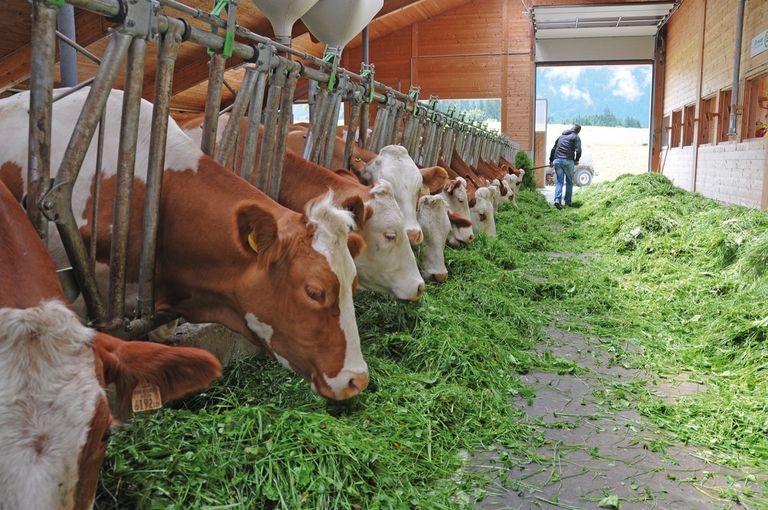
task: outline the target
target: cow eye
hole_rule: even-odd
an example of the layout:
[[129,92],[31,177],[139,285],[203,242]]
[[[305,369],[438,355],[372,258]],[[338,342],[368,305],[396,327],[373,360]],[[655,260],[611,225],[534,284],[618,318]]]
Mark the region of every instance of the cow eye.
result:
[[464,203],[464,200],[460,198],[458,200],[459,203]]
[[387,240],[392,241],[396,240],[397,238],[397,233],[392,231],[386,231],[384,234],[384,236]]
[[486,215],[485,213],[481,213],[479,216],[481,221],[485,221],[487,216]]
[[359,157],[355,157],[354,160],[356,162],[360,162],[361,160],[361,158]]
[[311,299],[320,303],[324,302],[325,298],[325,293],[322,289],[309,285],[305,285],[305,292]]

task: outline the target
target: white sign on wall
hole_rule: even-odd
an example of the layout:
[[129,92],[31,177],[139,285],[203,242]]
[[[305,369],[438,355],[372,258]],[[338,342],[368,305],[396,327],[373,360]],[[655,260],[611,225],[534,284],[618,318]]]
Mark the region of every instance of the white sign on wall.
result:
[[768,50],[768,30],[764,30],[764,31],[752,38],[751,44],[751,48],[750,57],[753,57],[763,52]]

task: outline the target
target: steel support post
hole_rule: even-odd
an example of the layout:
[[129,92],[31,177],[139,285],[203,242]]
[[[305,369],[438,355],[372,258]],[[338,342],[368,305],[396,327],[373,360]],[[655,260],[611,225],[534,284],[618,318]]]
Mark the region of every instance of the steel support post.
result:
[[408,145],[407,149],[412,158],[416,161],[419,155],[421,134],[423,130],[423,118],[419,116],[418,111],[414,116],[415,123],[414,125],[408,141]]
[[205,105],[203,129],[201,144],[201,150],[208,155],[213,156],[215,152],[217,128],[221,99],[226,59],[222,54],[217,52],[211,55],[209,61],[209,74],[207,95]]
[[41,213],[40,208],[43,196],[47,193],[50,181],[52,113],[52,103],[54,76],[55,37],[56,29],[57,9],[42,0],[34,0],[32,5],[31,65],[30,84],[30,106],[28,140],[28,168],[27,179],[28,187],[27,214],[38,234],[43,240],[47,239],[48,226],[46,217]]
[[[146,40],[137,37],[132,40],[128,55],[128,61],[125,80],[119,142],[113,215],[109,281],[108,320],[123,318],[125,314],[125,296],[128,241],[131,214],[137,141],[146,51]],[[98,208],[98,202],[93,207]],[[97,234],[93,231],[92,236]]]
[[100,66],[92,87],[86,99],[70,140],[63,156],[61,165],[52,188],[43,199],[43,211],[49,219],[56,222],[63,245],[75,271],[76,278],[86,303],[90,318],[99,323],[104,323],[106,312],[102,298],[99,293],[94,274],[91,270],[86,249],[71,208],[72,189],[86,155],[87,151],[103,112],[118,70],[125,57],[133,37],[115,30],[111,37],[104,56],[104,63]]
[[349,165],[359,123],[358,121],[362,102],[354,98],[347,103],[350,105],[349,116],[349,121],[347,127],[347,132],[343,157],[343,168],[349,169]]
[[360,117],[358,141],[361,148],[367,149],[369,144],[368,130],[370,125],[370,103],[366,100],[361,104],[360,111]]
[[277,141],[276,139],[278,127],[280,101],[283,87],[285,86],[287,76],[287,71],[286,60],[281,59],[279,64],[273,71],[270,77],[268,94],[266,106],[264,112],[264,130],[260,155],[258,182],[257,188],[268,194],[273,169],[274,153]]
[[281,98],[277,144],[272,165],[272,173],[270,182],[269,195],[273,200],[277,201],[279,196],[283,170],[288,133],[293,118],[292,113],[293,99],[300,71],[300,65],[297,63],[291,63],[288,68],[288,74]]
[[256,84],[252,92],[248,115],[248,125],[240,169],[240,176],[248,182],[252,182],[256,160],[256,153],[258,144],[260,124],[268,73],[268,69],[258,69]]
[[92,190],[93,201],[94,207],[92,208],[91,223],[91,237],[89,245],[89,261],[91,270],[95,272],[97,256],[99,221],[99,209],[101,190],[101,176],[103,157],[103,148],[104,142],[106,117],[104,112],[99,122],[97,140],[97,151]]
[[434,148],[437,127],[434,120],[429,120],[426,127],[426,134],[422,146],[420,156],[420,163],[425,166],[428,166],[431,155]]
[[331,167],[336,139],[336,130],[342,97],[342,88],[340,85],[331,93],[330,98],[331,102],[329,110],[329,118],[324,130],[325,139],[324,146],[325,144],[321,165],[327,168]]
[[441,148],[447,133],[446,132],[444,121],[439,121],[438,124],[435,142],[435,147],[432,153],[430,162],[430,166],[436,166],[440,155]]
[[410,142],[413,136],[413,132],[418,124],[417,120],[413,114],[409,114],[405,122],[401,144],[405,147],[409,154],[413,158],[414,156],[411,147]]
[[176,58],[185,28],[181,20],[169,20],[168,31],[159,38],[158,61],[155,80],[155,89],[147,172],[146,190],[144,203],[142,241],[139,265],[139,283],[137,307],[137,319],[141,322],[132,321],[130,327],[132,335],[141,335],[143,331],[149,331],[152,327],[154,308],[154,283],[157,247],[157,237],[165,155],[172,89],[172,82]]
[[224,129],[219,143],[216,147],[215,154],[215,159],[224,166],[230,168],[234,168],[234,164],[230,167],[229,163],[232,159],[234,153],[238,153],[235,149],[235,143],[240,132],[241,120],[245,114],[253,94],[253,90],[256,84],[256,76],[257,72],[254,66],[246,69],[246,70],[238,93],[233,104],[230,114],[229,120]]
[[303,158],[316,163],[322,142],[321,137],[322,127],[326,121],[329,104],[329,94],[325,88],[315,97],[314,111],[303,150]]
[[390,128],[387,134],[387,137],[385,141],[385,145],[392,145],[397,143],[397,136],[398,130],[404,111],[404,105],[396,103],[393,114],[391,115],[390,124]]

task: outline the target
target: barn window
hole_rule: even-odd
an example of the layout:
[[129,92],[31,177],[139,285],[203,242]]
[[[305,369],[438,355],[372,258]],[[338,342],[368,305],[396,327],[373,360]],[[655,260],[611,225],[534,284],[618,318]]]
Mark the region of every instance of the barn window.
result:
[[492,99],[440,99],[437,105],[437,109],[446,113],[452,106],[456,115],[462,112],[466,112],[465,120],[485,122],[487,127],[491,129],[501,130],[501,98],[494,98]]
[[693,142],[695,125],[696,121],[695,114],[695,105],[691,104],[684,107],[683,126],[683,146],[691,146]]
[[698,144],[710,144],[714,142],[713,138],[715,123],[718,115],[716,108],[716,98],[714,95],[707,98],[702,98],[701,103],[699,117],[699,127]]
[[745,117],[746,126],[743,132],[744,138],[762,137],[766,135],[766,128],[768,128],[768,73],[746,80]]
[[[305,103],[294,103],[292,108],[293,120],[294,123],[303,122],[310,122],[310,113],[309,104]],[[345,105],[343,101],[340,105],[339,116],[337,121],[337,125],[345,125],[344,107]]]
[[681,143],[682,119],[682,110],[672,111],[672,116],[671,137],[670,146],[674,148],[675,147],[680,147]]
[[731,97],[731,89],[721,90],[719,95],[718,110],[718,141],[723,142],[729,140],[728,132],[729,128],[729,120]]

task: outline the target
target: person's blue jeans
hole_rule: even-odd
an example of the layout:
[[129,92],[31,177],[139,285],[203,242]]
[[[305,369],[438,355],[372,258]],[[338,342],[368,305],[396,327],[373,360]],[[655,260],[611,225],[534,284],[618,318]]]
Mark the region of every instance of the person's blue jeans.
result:
[[553,160],[556,176],[555,196],[554,201],[556,203],[560,203],[562,196],[563,181],[565,181],[565,194],[564,201],[565,205],[570,205],[572,200],[574,168],[574,160],[558,159]]

